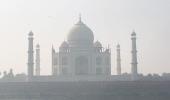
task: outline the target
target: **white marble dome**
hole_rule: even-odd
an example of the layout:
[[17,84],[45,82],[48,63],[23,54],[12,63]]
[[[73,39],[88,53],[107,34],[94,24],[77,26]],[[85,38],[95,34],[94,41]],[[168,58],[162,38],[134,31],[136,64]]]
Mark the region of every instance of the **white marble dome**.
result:
[[94,36],[92,30],[84,24],[81,20],[81,18],[78,23],[73,26],[70,31],[67,38],[68,43],[72,45],[77,45],[78,44],[82,45],[82,43],[85,44],[90,44],[88,43],[93,44]]

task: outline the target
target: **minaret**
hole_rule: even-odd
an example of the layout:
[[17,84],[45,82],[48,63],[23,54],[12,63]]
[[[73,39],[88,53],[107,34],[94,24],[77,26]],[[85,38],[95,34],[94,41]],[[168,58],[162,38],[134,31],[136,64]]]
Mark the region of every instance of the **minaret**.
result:
[[52,75],[55,75],[56,74],[55,65],[55,61],[53,60],[55,60],[54,56],[55,54],[55,50],[52,44]]
[[132,45],[132,49],[131,54],[132,52],[132,57],[131,68],[132,80],[136,80],[137,78],[138,73],[137,66],[138,62],[137,64],[137,56],[136,43],[136,33],[133,31],[131,35]]
[[33,73],[34,69],[34,58],[33,53],[34,55],[33,46],[33,33],[31,30],[28,35],[28,42],[29,40],[28,47],[28,78],[29,80],[33,77],[34,71]]
[[36,73],[35,72],[36,76],[40,76],[40,45],[38,43],[36,46],[36,67],[35,71]]
[[120,49],[120,45],[118,43],[117,48],[117,75],[121,75],[121,62]]

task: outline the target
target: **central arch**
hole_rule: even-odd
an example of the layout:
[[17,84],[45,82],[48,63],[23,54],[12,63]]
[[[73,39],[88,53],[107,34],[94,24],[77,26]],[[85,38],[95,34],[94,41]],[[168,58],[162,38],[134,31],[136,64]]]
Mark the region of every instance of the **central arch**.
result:
[[88,58],[85,56],[80,56],[76,58],[75,61],[75,74],[78,75],[87,75],[88,73]]

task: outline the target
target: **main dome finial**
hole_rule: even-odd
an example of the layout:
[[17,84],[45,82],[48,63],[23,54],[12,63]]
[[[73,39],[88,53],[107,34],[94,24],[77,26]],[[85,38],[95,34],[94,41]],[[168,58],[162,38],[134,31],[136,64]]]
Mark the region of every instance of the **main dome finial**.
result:
[[68,35],[67,40],[70,46],[74,45],[73,46],[77,45],[81,46],[80,45],[82,46],[86,44],[86,45],[89,44],[87,45],[92,45],[93,43],[94,38],[92,30],[81,21],[81,15],[79,15],[79,19],[78,23],[75,24],[71,29]]

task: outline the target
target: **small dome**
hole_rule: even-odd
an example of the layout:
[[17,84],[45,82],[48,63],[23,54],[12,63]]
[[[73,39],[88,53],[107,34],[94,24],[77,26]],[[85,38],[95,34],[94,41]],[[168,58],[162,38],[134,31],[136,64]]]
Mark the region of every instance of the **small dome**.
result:
[[33,32],[31,30],[28,35],[31,36],[33,36]]
[[132,36],[136,36],[136,34],[134,30],[131,35]]
[[85,44],[83,43],[88,44],[93,44],[94,37],[93,34],[92,30],[84,24],[81,20],[81,18],[78,23],[73,26],[68,35],[67,40],[69,44],[74,45],[78,45],[76,44],[81,45]]
[[98,41],[97,40],[94,44],[95,47],[102,47],[102,44]]
[[65,41],[61,44],[60,48],[65,48],[69,47],[68,43]]

